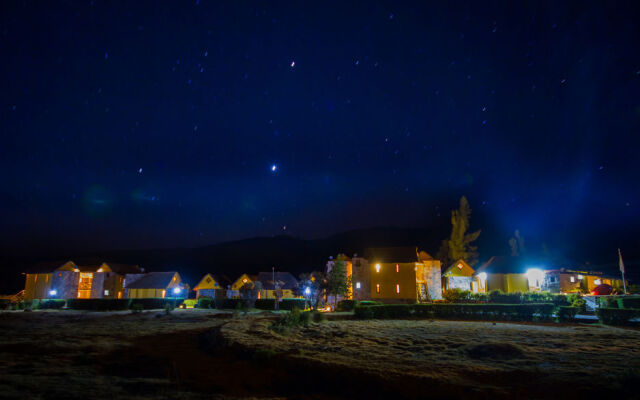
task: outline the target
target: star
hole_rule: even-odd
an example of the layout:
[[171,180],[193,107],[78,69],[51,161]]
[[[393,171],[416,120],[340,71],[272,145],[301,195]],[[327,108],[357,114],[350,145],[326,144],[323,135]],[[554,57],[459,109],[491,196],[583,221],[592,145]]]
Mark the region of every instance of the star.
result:
[[295,61],[292,61],[290,65],[291,68],[294,68],[295,64]]
[[276,172],[277,168],[277,165],[275,164],[274,163],[271,167],[271,171],[274,172]]
[[142,168],[139,168],[138,171],[139,174],[141,174],[143,170]]

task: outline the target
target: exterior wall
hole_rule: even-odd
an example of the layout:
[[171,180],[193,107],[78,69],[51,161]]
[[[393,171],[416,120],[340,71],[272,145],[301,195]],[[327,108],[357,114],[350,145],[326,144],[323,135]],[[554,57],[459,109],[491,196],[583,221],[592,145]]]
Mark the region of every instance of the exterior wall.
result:
[[[261,290],[260,294],[260,298],[263,299],[271,299],[275,298],[274,290]],[[283,298],[293,298],[295,297],[292,290],[288,289],[284,289],[282,290],[283,294]]]
[[487,276],[487,291],[500,290],[507,293],[520,291],[521,292],[525,292],[529,290],[528,280],[524,274],[503,274],[489,273]]
[[128,289],[127,298],[158,298],[169,297],[167,291],[163,289],[137,289]]
[[24,295],[25,300],[44,299],[49,297],[49,292],[51,288],[52,278],[52,274],[26,274],[25,290]]
[[[355,300],[366,300],[371,299],[371,273],[368,261],[366,259],[353,257],[352,262],[352,273],[353,295]],[[360,286],[358,289],[358,282]]]
[[463,290],[472,290],[472,285],[473,277],[469,276],[449,276],[445,278],[446,280],[446,290],[457,288]]
[[102,298],[104,293],[103,286],[104,288],[104,284],[105,274],[107,273],[93,273],[92,285],[91,290],[91,298]]
[[55,289],[57,291],[56,298],[66,299],[73,298],[77,298],[78,292],[78,286],[79,274],[78,272],[70,271],[64,270],[66,271],[58,271],[53,273],[52,282],[52,289]]
[[[417,299],[416,288],[416,263],[372,263],[369,264],[371,280],[370,297],[375,300],[408,301],[414,301]],[[380,265],[380,270],[376,270],[376,265]],[[396,286],[399,285],[399,294]]]
[[[253,282],[247,274],[243,274],[231,285],[231,289],[235,291],[239,291],[245,283],[252,283]],[[246,279],[246,282],[242,281]]]
[[[416,299],[421,301],[436,300],[442,299],[442,283],[441,266],[439,260],[424,260],[420,263],[416,263],[414,268],[416,272],[416,281],[413,283],[416,287]],[[423,286],[426,291],[426,296],[423,295]]]
[[[102,295],[103,298],[124,298],[124,294],[123,283],[124,278],[123,276],[113,272],[106,272],[104,275],[104,279]],[[108,289],[108,293],[106,296],[103,292]]]
[[225,291],[222,289],[199,289],[195,291],[197,292],[196,298],[205,297],[217,298],[221,298],[225,297]]

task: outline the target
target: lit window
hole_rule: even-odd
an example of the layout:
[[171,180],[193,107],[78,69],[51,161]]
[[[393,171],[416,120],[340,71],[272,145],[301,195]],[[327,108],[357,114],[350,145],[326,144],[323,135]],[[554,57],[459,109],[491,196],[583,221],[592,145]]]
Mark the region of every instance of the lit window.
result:
[[396,284],[396,293],[400,293],[400,285],[398,284]]
[[107,290],[105,290],[104,293],[105,296],[108,296],[109,295],[109,291]]
[[243,283],[247,283],[247,279],[245,277],[242,281]]
[[573,282],[571,283],[575,282],[575,277],[574,276],[570,276],[570,282]]
[[376,284],[376,293],[380,293],[380,284]]
[[583,278],[583,275],[580,275],[579,273],[578,278],[580,280],[584,279]]
[[166,290],[162,290],[162,298],[164,298],[166,293]]
[[396,271],[398,274],[399,270],[399,266],[400,265],[396,264]]
[[463,265],[464,264],[461,263],[457,264],[457,267],[460,269],[464,268],[463,267]]
[[376,272],[380,272],[380,268],[381,268],[380,264],[376,264],[375,269],[376,267]]
[[103,270],[101,266],[96,272],[101,273],[99,272],[103,272]]
[[594,282],[595,285],[600,285],[602,283],[600,279],[595,279]]
[[356,282],[356,289],[360,289],[361,288],[361,284],[360,282]]

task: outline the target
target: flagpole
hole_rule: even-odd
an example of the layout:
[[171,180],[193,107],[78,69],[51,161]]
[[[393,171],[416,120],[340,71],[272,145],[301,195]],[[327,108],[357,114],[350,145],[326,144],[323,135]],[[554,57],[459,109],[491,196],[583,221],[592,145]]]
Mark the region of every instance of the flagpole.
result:
[[618,248],[619,260],[619,267],[621,272],[623,284],[624,292],[625,295],[627,295],[626,281],[625,278],[625,269],[621,254],[621,250],[619,249]]

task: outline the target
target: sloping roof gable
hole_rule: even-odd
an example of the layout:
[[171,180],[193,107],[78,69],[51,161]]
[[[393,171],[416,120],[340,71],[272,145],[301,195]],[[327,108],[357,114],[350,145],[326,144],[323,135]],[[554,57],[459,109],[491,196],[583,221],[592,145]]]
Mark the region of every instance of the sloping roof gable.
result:
[[[288,272],[275,272],[275,280],[281,283],[281,289],[286,289],[291,290],[296,286],[297,282],[296,278],[292,274]],[[273,272],[260,272],[258,276],[257,280],[260,281],[264,290],[274,290],[273,276]]]
[[164,289],[168,288],[172,281],[177,272],[151,272],[146,274],[141,278],[126,286],[131,289]]
[[461,259],[454,263],[449,266],[445,271],[443,275],[448,276],[472,276],[476,271],[463,260]]

